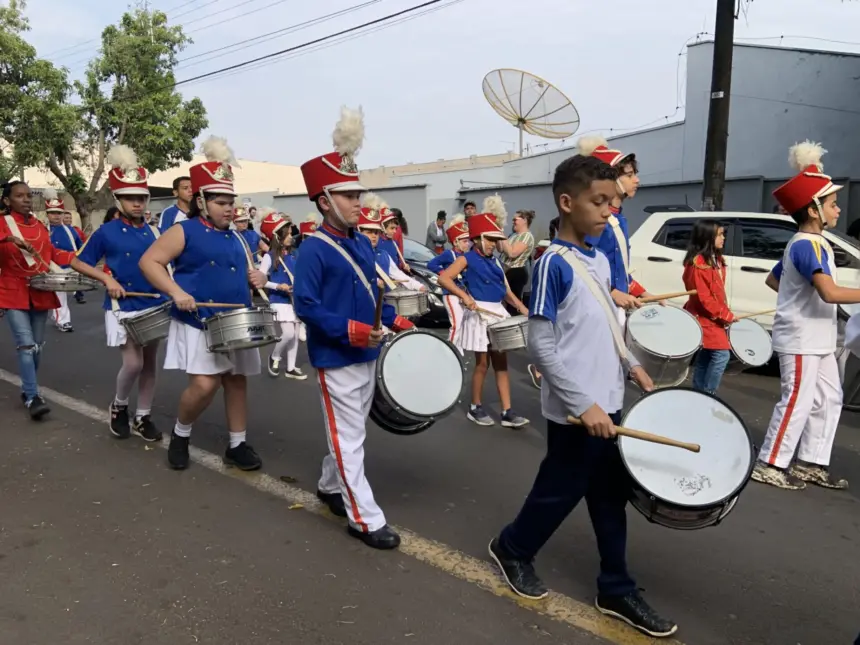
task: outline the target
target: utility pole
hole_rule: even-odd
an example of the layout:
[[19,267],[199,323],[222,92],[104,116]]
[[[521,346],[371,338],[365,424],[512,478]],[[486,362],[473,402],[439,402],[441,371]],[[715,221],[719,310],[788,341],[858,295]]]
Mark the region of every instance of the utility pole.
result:
[[710,101],[703,179],[702,211],[722,211],[725,186],[728,135],[733,51],[734,24],[736,17],[736,0],[717,0],[717,4]]

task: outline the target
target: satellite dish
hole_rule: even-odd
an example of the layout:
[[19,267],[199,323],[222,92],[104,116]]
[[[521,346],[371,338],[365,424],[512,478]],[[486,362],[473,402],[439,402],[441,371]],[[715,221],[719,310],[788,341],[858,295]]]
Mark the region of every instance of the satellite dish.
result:
[[503,68],[491,71],[483,78],[482,87],[485,98],[499,115],[519,130],[519,154],[523,154],[523,132],[547,139],[565,139],[575,134],[580,124],[579,114],[572,102],[558,89],[548,82],[530,73],[514,69]]

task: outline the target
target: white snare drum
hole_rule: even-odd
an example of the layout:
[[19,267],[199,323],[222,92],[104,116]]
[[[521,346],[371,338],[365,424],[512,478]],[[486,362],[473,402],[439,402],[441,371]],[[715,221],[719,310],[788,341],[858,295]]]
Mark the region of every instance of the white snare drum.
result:
[[[413,330],[395,335],[383,348],[376,366],[376,387],[370,413],[371,419],[383,429],[394,434],[405,435],[417,434],[429,428],[436,421],[450,414],[459,401],[465,378],[465,369],[459,352],[452,343],[433,334],[422,330]],[[427,381],[428,374],[433,374],[433,383],[429,387]]]
[[[210,352],[225,353],[236,350],[251,349],[275,343],[281,339],[280,332],[280,326],[277,322],[275,312],[271,309],[264,307],[249,307],[219,313],[205,320],[204,324],[207,346]],[[201,307],[205,307],[205,303],[199,303]]]
[[696,318],[685,310],[669,306],[647,305],[631,313],[627,320],[626,331],[627,347],[638,360],[652,379],[655,387],[671,387],[681,384],[687,377],[692,356],[702,347],[703,331]]
[[745,318],[732,323],[728,328],[728,336],[734,358],[726,370],[726,374],[736,374],[746,369],[764,366],[769,362],[773,354],[773,348],[771,336],[764,327],[750,318]]
[[632,505],[650,521],[669,528],[691,530],[715,526],[730,513],[750,478],[756,459],[755,449],[748,430],[742,419],[728,406],[715,396],[685,388],[669,388],[647,394],[634,403],[623,418],[622,426],[667,436],[674,439],[700,444],[702,450],[698,453],[621,436],[618,441],[622,459],[633,481]]
[[159,306],[122,318],[120,322],[125,328],[129,338],[138,345],[142,347],[168,337],[171,319],[170,312],[173,304],[169,302]]
[[528,319],[526,316],[518,315],[497,322],[487,326],[488,337],[490,346],[493,351],[505,352],[519,349],[523,349],[527,347],[528,326]]
[[67,273],[48,273],[35,276],[30,279],[30,286],[34,289],[42,291],[57,292],[62,292],[91,291],[97,289],[101,283],[93,279],[74,272]]
[[424,292],[398,288],[384,294],[384,298],[385,302],[392,305],[395,309],[397,315],[404,317],[414,317],[424,315],[430,311],[428,294]]

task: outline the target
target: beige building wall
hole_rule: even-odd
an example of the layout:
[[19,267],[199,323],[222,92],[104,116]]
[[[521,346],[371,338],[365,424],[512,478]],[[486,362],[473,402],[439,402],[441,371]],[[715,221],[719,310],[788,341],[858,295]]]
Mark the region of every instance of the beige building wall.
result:
[[360,174],[362,183],[369,188],[382,188],[392,184],[392,178],[396,177],[481,168],[502,166],[506,162],[518,159],[519,155],[510,152],[502,154],[481,156],[473,155],[469,157],[447,160],[440,160],[432,162],[413,163],[397,166],[382,166],[370,169],[362,170]]

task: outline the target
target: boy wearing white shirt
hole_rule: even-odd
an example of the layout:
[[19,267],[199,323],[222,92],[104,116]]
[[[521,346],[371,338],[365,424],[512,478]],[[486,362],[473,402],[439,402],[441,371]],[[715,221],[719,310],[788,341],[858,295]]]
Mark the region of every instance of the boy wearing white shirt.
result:
[[[755,481],[790,490],[804,489],[807,482],[828,488],[847,488],[847,480],[832,478],[828,468],[842,406],[842,388],[836,355],[837,337],[837,304],[860,303],[860,290],[837,286],[833,278],[836,272],[833,250],[821,233],[826,227],[834,227],[841,211],[835,199],[842,186],[833,184],[830,177],[824,174],[820,157],[826,152],[820,145],[808,141],[791,147],[789,160],[800,173],[773,192],[775,198],[799,225],[798,233],[789,241],[782,259],[767,278],[767,285],[778,292],[777,307],[772,332],[774,350],[779,356],[781,380],[781,399],[775,408],[752,475]],[[797,449],[797,463],[789,467]]]

